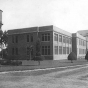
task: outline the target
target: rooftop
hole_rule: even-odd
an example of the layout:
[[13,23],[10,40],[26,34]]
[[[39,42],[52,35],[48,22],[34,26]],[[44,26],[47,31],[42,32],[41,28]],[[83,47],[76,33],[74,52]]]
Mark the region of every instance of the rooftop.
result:
[[72,36],[71,33],[68,32],[59,28],[52,25],[47,25],[49,26],[43,26],[37,27],[23,28],[18,29],[8,30],[8,34],[10,35],[13,34],[17,34],[26,33],[35,32],[40,31],[38,32],[51,31],[55,31],[60,33],[63,34],[70,36]]

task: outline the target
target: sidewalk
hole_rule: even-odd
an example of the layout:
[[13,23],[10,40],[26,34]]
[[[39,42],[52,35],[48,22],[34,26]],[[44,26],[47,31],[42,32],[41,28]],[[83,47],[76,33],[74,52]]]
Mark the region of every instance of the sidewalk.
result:
[[[1,66],[0,68],[0,72],[7,71],[15,71],[24,70],[28,70],[39,69],[50,68],[61,67],[70,66],[81,65],[88,64],[88,62],[84,59],[80,59],[73,61],[73,63],[70,62],[72,61],[64,60],[56,60],[52,61],[54,60],[42,61],[41,60],[40,65],[38,65],[38,61],[23,61],[25,62],[25,65],[19,66]],[[27,62],[27,66],[26,63]],[[29,64],[28,65],[28,63],[29,63]]]

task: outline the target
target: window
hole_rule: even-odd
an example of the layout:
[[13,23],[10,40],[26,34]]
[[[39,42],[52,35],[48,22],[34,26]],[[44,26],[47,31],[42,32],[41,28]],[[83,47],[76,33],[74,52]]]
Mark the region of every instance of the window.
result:
[[80,44],[80,38],[79,40],[79,46]]
[[58,52],[58,46],[55,46],[55,53],[57,56]]
[[63,54],[66,54],[66,47],[63,47]]
[[16,43],[18,43],[18,36],[16,35],[15,39],[16,37]]
[[70,37],[69,39],[69,44],[73,43],[72,42],[72,39]]
[[14,43],[14,36],[12,36],[12,43]]
[[69,54],[69,47],[67,47],[67,54]]
[[67,36],[67,42],[69,45],[69,38]]
[[59,46],[59,54],[62,54],[62,46]]
[[18,48],[16,48],[16,55],[18,55]]
[[59,42],[62,42],[62,35],[59,35]]
[[72,52],[72,48],[70,46],[70,54]]
[[86,46],[86,41],[84,41],[84,46]]
[[33,42],[33,35],[31,35],[31,42]]
[[79,39],[77,37],[77,45],[79,45]]
[[29,42],[29,35],[27,35],[27,42]]
[[54,33],[54,41],[58,41],[58,34]]
[[66,38],[67,37],[63,36],[63,43],[66,43]]
[[84,40],[83,42],[83,47],[84,45]]
[[27,47],[27,55],[30,55],[30,49],[31,48]]
[[12,48],[12,55],[14,55],[14,48]]
[[50,55],[50,46],[42,46],[42,55]]
[[42,34],[42,41],[50,41],[50,33],[45,33],[47,34]]
[[18,36],[16,35],[17,36],[12,36],[12,43],[18,43]]

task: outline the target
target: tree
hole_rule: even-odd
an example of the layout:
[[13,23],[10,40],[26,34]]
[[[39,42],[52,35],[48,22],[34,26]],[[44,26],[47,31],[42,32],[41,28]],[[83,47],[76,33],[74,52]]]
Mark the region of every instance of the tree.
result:
[[2,37],[1,36],[1,41],[7,48],[8,43],[7,45],[8,38],[8,34],[7,31],[4,31]]
[[3,34],[3,31],[0,29],[0,39]]
[[7,48],[5,49],[4,49],[0,52],[0,56],[2,56],[3,53],[3,58],[6,59],[8,58]]
[[[2,54],[2,59],[3,57],[3,46],[5,48],[7,48],[8,43],[7,45],[8,38],[8,34],[7,31],[4,31],[4,33],[1,29],[0,32],[0,41]],[[4,46],[5,44],[5,47]]]
[[36,42],[36,56],[31,60],[38,61],[39,65],[40,65],[40,61],[44,60],[43,59],[43,57],[42,57],[40,52],[41,48],[41,43],[39,37],[38,40]]
[[87,60],[88,62],[88,50],[85,56],[85,60]]
[[39,52],[40,52],[41,47],[41,43],[39,37],[36,43],[36,53]]
[[73,60],[77,60],[77,58],[74,52],[71,52],[68,56],[68,60],[71,60],[71,63],[73,63]]

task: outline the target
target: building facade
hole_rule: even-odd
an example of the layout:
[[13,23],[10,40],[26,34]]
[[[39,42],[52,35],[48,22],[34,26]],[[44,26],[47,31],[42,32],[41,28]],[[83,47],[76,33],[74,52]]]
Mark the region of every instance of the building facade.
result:
[[78,31],[78,33],[85,37],[86,37],[87,43],[86,42],[87,52],[88,50],[88,30],[82,30]]
[[[36,42],[39,37],[41,44],[41,55],[43,55],[44,56],[46,60],[54,60],[67,59],[68,54],[72,51],[72,37],[71,33],[67,32],[52,25],[48,26],[36,27],[28,28],[18,29],[12,30],[8,30],[8,54],[11,58],[16,59],[30,59],[30,61],[32,57],[33,58],[36,54]],[[31,58],[30,57],[29,51],[29,47],[31,47],[32,45]]]
[[79,57],[84,58],[86,53],[87,47],[87,42],[86,37],[83,36],[78,33],[73,33],[72,36],[72,51],[76,54],[77,58],[81,58]]

